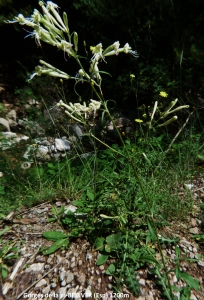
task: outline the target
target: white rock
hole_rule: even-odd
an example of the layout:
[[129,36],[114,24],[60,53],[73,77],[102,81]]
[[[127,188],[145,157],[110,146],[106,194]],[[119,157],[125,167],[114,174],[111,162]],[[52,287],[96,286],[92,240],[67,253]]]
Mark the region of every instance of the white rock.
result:
[[48,285],[48,286],[42,289],[42,292],[45,296],[46,298],[46,293],[47,295],[50,291],[50,285]]
[[6,138],[12,138],[17,137],[17,134],[9,131],[5,132],[2,132],[2,135]]
[[198,234],[199,233],[198,228],[199,227],[193,227],[195,228],[190,228],[189,232],[193,234]]
[[60,281],[63,281],[65,277],[66,273],[67,272],[64,271],[60,272],[59,277]]
[[204,261],[198,261],[197,265],[198,264],[200,266],[204,267]]
[[69,204],[71,205],[65,207],[64,215],[65,214],[69,213],[67,212],[70,211],[74,213],[77,209],[77,207],[73,205]]
[[66,298],[67,288],[68,287],[61,287],[58,291],[58,295],[59,295],[58,299],[62,300]]
[[0,124],[4,126],[3,127],[7,130],[5,131],[10,131],[10,126],[8,120],[4,119],[5,118],[0,118]]
[[25,270],[26,273],[31,272],[37,272],[41,271],[44,267],[45,263],[35,263],[31,265]]
[[47,281],[45,279],[41,279],[35,286],[35,288],[40,287],[44,286],[42,285],[47,285]]
[[68,285],[70,283],[73,282],[74,278],[74,274],[72,272],[68,272],[67,274],[67,278],[66,281]]
[[194,186],[194,184],[184,184],[184,185],[187,189],[192,190]]
[[146,284],[145,280],[141,278],[139,281],[139,283],[140,285],[145,286]]
[[72,125],[71,127],[75,136],[78,136],[76,137],[81,138],[83,136],[83,132],[80,126],[76,124]]
[[39,145],[36,151],[36,159],[40,160],[41,161],[49,161],[51,158],[49,154],[49,150],[47,146],[45,146]]
[[71,149],[70,144],[68,140],[59,139],[55,139],[55,146],[58,151],[69,151]]
[[6,114],[6,119],[11,119],[15,121],[16,121],[16,111],[13,109]]

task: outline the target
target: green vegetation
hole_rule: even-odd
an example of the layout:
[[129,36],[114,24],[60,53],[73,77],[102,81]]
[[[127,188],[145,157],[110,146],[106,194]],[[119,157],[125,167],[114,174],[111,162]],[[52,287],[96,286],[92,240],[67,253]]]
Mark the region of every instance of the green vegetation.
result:
[[[136,74],[129,71],[128,78],[122,75],[118,76],[116,84],[126,82],[126,97],[133,94],[138,107],[135,111],[133,131],[129,136],[117,127],[109,106],[110,100],[106,100],[102,91],[102,76],[109,75],[106,71],[99,70],[99,66],[110,56],[121,54],[117,59],[123,60],[122,54],[131,54],[133,60],[139,56],[127,43],[121,48],[118,41],[103,50],[101,43],[91,48],[92,56],[89,68],[87,59],[84,68],[83,61],[84,57],[78,56],[78,34],[70,33],[66,12],[61,19],[57,9],[57,5],[40,3],[44,15],[35,10],[31,21],[22,15],[15,18],[15,22],[32,27],[34,31],[33,35],[38,46],[43,42],[55,46],[71,58],[78,67],[76,77],[68,74],[42,60],[30,79],[36,76],[47,75],[74,81],[74,90],[78,97],[83,97],[84,103],[67,103],[65,98],[58,102],[57,106],[64,108],[68,120],[82,124],[86,132],[85,137],[92,146],[92,156],[83,159],[81,155],[86,153],[86,147],[79,144],[73,157],[67,157],[62,161],[53,161],[39,165],[35,162],[30,169],[20,169],[19,152],[15,153],[16,159],[11,158],[12,150],[2,152],[0,164],[4,174],[0,179],[0,201],[1,205],[0,216],[2,220],[10,210],[17,209],[24,205],[34,205],[42,201],[53,200],[57,197],[69,197],[76,208],[76,212],[66,211],[63,206],[58,210],[53,203],[53,216],[48,222],[58,222],[64,231],[44,232],[44,238],[53,241],[52,247],[40,251],[47,256],[62,247],[67,248],[71,241],[79,237],[85,237],[101,254],[97,261],[97,265],[103,264],[110,258],[116,259],[117,263],[110,263],[105,274],[115,277],[115,288],[118,292],[123,281],[136,297],[139,292],[139,286],[134,272],[143,265],[151,266],[150,271],[157,276],[164,298],[174,300],[173,290],[180,293],[180,299],[189,299],[191,289],[199,290],[199,284],[196,279],[179,269],[181,257],[180,249],[176,246],[176,256],[173,269],[168,270],[162,251],[162,244],[176,244],[177,240],[160,235],[159,230],[165,226],[171,226],[171,221],[183,221],[192,209],[194,201],[186,188],[181,200],[179,196],[179,185],[193,176],[199,159],[203,158],[202,134],[196,132],[196,124],[200,121],[197,109],[189,111],[189,106],[185,104],[182,98],[176,99],[170,97],[177,88],[177,82],[166,78],[159,62],[156,68],[139,80]],[[159,82],[155,80],[152,86],[154,90],[154,101],[147,106],[138,105],[138,89],[143,86],[143,92],[150,82],[147,76],[163,78]],[[109,143],[104,135],[106,121],[112,122],[118,143]],[[170,284],[169,273],[175,273],[178,280],[182,278],[188,285],[184,288],[180,289]],[[89,87],[89,97],[79,94],[78,87],[82,82]],[[98,132],[94,129],[90,130],[90,123],[96,124],[96,113],[98,113]],[[143,71],[146,75],[150,71],[141,65],[141,78]],[[163,89],[162,80],[168,82],[168,90]],[[9,244],[2,251],[2,256],[9,251]],[[156,259],[156,252],[160,252],[161,260]],[[86,1],[79,1],[79,5],[85,5]],[[30,94],[30,90],[24,90],[25,94]],[[15,90],[17,94],[23,92]]]

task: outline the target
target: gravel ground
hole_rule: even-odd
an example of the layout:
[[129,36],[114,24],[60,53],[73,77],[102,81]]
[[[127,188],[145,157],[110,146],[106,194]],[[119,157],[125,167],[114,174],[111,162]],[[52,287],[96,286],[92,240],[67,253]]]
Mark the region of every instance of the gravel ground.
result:
[[[53,254],[46,256],[39,253],[40,246],[49,246],[53,244],[42,237],[43,231],[57,230],[61,230],[60,226],[56,223],[48,223],[48,219],[51,215],[52,205],[48,202],[29,209],[23,209],[20,212],[11,214],[0,225],[0,230],[4,229],[7,225],[11,227],[9,231],[3,235],[3,243],[6,241],[12,241],[21,248],[21,252],[18,259],[9,268],[9,277],[3,281],[3,294],[0,299],[14,300],[21,299],[77,299],[77,300],[85,298],[92,299],[120,299],[159,300],[161,299],[159,287],[155,283],[155,278],[150,273],[148,268],[143,268],[136,271],[135,275],[138,279],[140,287],[140,297],[135,297],[125,286],[121,287],[120,293],[115,293],[114,286],[115,282],[113,277],[105,274],[107,267],[113,260],[109,260],[103,265],[97,266],[96,261],[100,253],[92,248],[90,244],[86,240],[78,239],[70,245],[68,250],[59,250]],[[200,300],[204,299],[204,261],[202,257],[204,253],[203,249],[191,238],[192,234],[202,233],[202,213],[199,207],[199,203],[203,203],[204,199],[204,180],[200,177],[190,188],[195,201],[193,213],[186,218],[186,222],[179,224],[176,222],[172,222],[171,226],[163,228],[160,233],[164,236],[176,237],[180,238],[178,244],[183,254],[192,259],[198,259],[194,262],[181,261],[181,270],[190,274],[199,280],[201,287],[200,291],[192,291],[191,300]],[[163,246],[163,252],[169,269],[175,257],[175,246]],[[177,281],[176,275],[171,275],[171,283],[179,287],[186,286],[182,280]],[[56,201],[57,206],[63,205],[67,206],[71,204],[61,200]],[[156,259],[160,259],[159,252]]]

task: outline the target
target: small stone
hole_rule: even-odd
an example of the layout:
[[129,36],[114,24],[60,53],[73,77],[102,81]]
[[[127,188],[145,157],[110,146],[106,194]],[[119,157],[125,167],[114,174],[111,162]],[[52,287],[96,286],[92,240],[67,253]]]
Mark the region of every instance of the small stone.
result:
[[61,300],[64,299],[67,291],[67,287],[62,287],[58,290],[57,294],[60,296],[57,298]]
[[202,267],[204,267],[204,261],[198,261],[197,264]]
[[62,271],[61,273],[60,271],[59,277],[60,281],[63,281],[65,277],[66,273],[67,272]]
[[[45,256],[39,255],[38,255],[35,260],[37,262],[42,263],[40,262],[45,262]],[[22,253],[22,252],[21,251],[21,253]]]
[[191,292],[190,299],[191,300],[197,300],[197,297],[193,294]]
[[53,258],[52,257],[48,257],[47,262],[49,264],[51,264],[53,260]]
[[194,227],[197,225],[196,219],[192,218],[191,219],[190,224],[193,228]]
[[193,227],[195,228],[190,228],[189,232],[193,234],[198,234],[199,233],[198,228],[199,227]]
[[102,279],[100,278],[98,278],[98,284],[101,284]]
[[99,266],[99,268],[101,271],[104,270],[104,265],[100,265],[102,266]]
[[60,263],[64,258],[59,255],[55,256],[57,257],[57,263]]
[[78,277],[76,279],[77,283],[81,285],[82,286],[84,286],[86,279],[86,277],[84,273],[80,273]]
[[51,269],[50,268],[50,265],[45,265],[44,269],[47,270]]
[[71,270],[72,269],[76,266],[76,263],[74,261],[70,266]]
[[74,279],[74,274],[72,272],[68,272],[67,275],[67,279],[66,280],[67,284],[71,283]]
[[63,280],[60,285],[63,287],[67,286],[66,285],[66,280]]
[[110,289],[111,291],[112,287],[112,284],[108,283],[107,285],[108,289]]
[[193,247],[192,251],[195,253],[197,253],[197,248]]
[[48,294],[50,291],[50,285],[48,285],[48,286],[42,289],[42,293],[44,294]]
[[144,279],[140,279],[139,282],[140,285],[145,286],[146,284],[145,280]]
[[86,256],[86,260],[87,260],[91,261],[92,257],[92,254],[91,253],[87,253]]
[[43,285],[47,285],[47,281],[45,279],[41,279],[35,286],[35,288],[42,287]]
[[54,281],[51,285],[51,288],[54,289],[55,289],[57,285]]
[[71,149],[69,141],[67,140],[57,139],[56,137],[55,142],[55,146],[58,151],[67,151]]
[[82,260],[79,260],[78,262],[78,266],[81,266],[83,264]]
[[38,272],[42,270],[43,269],[45,264],[43,263],[37,263],[30,265],[25,271],[26,273],[31,272]]
[[74,255],[71,259],[71,263],[74,262],[75,262],[75,257]]
[[154,300],[153,296],[152,295],[148,295],[147,297],[146,295],[146,300]]

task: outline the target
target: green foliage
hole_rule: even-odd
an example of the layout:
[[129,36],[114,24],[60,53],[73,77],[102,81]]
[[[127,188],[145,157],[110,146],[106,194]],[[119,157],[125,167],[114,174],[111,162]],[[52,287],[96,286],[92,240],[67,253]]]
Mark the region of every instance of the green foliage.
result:
[[[18,259],[19,249],[16,245],[15,247],[16,242],[5,242],[3,245],[2,240],[1,238],[0,241],[1,245],[0,252],[0,275],[3,279],[7,278],[8,274],[8,267],[17,257]],[[11,228],[7,227],[2,231],[0,232],[0,236],[1,236],[5,233]]]

